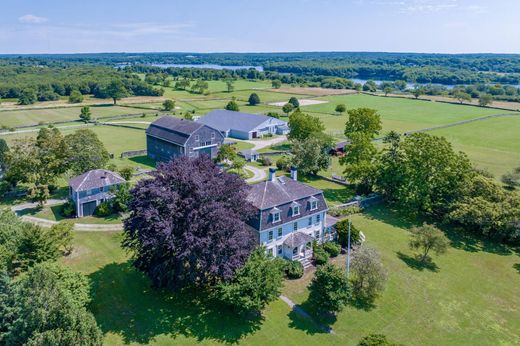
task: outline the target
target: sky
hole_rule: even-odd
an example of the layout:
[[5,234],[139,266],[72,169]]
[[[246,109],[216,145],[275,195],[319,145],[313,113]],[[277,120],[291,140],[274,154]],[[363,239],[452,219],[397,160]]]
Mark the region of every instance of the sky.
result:
[[342,51],[421,52],[440,53],[520,53],[520,0],[146,0],[44,0],[0,0],[0,54],[60,53],[115,52],[253,52]]

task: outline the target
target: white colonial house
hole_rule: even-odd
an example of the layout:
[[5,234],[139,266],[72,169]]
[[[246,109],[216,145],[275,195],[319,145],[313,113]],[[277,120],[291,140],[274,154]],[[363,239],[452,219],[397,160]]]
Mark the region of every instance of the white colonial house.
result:
[[252,185],[247,198],[257,210],[255,215],[248,223],[254,230],[257,236],[258,242],[266,247],[267,251],[276,256],[291,260],[300,260],[305,267],[309,265],[312,254],[312,244],[315,240],[320,243],[331,238],[333,223],[327,221],[327,214],[328,208],[323,195],[323,191],[297,181],[297,172],[296,168],[291,168],[291,178],[283,176],[276,178],[275,169],[271,168],[267,181]]

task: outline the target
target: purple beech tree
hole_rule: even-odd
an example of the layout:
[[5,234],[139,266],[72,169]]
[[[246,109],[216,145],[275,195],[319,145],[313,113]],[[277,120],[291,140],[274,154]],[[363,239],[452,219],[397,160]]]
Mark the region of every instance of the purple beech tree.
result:
[[155,286],[177,289],[192,285],[212,285],[222,280],[229,281],[237,269],[243,266],[255,246],[253,234],[248,230],[245,222],[253,212],[252,206],[246,201],[248,187],[238,176],[221,171],[208,157],[190,159],[182,157],[167,163],[161,163],[153,174],[153,179],[142,179],[131,192],[133,197],[129,205],[130,216],[124,222],[125,235],[122,246],[134,252],[134,266],[148,275]]

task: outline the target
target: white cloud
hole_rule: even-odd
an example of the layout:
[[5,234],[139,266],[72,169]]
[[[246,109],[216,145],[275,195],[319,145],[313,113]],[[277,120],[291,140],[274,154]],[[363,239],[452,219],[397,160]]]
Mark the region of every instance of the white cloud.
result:
[[25,24],[39,24],[44,23],[48,21],[48,18],[44,17],[37,16],[30,14],[26,14],[28,15],[24,15],[18,18],[18,21]]

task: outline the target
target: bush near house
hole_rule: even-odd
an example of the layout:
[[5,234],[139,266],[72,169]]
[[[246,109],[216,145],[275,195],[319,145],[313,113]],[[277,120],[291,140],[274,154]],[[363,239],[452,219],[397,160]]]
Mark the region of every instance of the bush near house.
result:
[[65,203],[62,206],[60,211],[63,216],[69,218],[67,217],[71,217],[75,215],[75,205],[73,201],[70,200]]
[[334,257],[338,256],[341,251],[341,247],[338,243],[334,242],[327,242],[323,244],[323,249],[327,252],[330,257]]
[[316,265],[321,265],[326,264],[329,258],[329,255],[324,249],[322,246],[316,245],[313,250],[313,255]]
[[292,261],[287,261],[287,263],[285,269],[285,273],[288,279],[298,279],[302,277],[304,273],[304,268],[302,263],[298,261],[290,260]]
[[102,217],[109,216],[112,212],[112,208],[109,202],[102,202],[102,203],[98,205],[95,211],[95,213],[97,216]]

